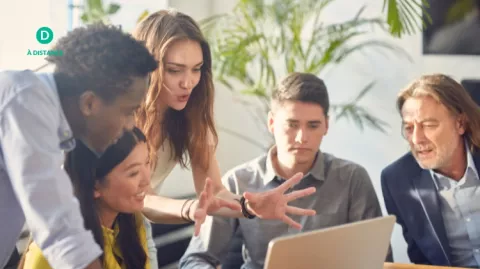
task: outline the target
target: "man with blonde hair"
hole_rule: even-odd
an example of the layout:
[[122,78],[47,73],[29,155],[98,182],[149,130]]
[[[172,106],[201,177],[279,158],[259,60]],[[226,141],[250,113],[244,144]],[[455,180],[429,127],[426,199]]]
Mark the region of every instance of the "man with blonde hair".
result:
[[448,76],[440,74],[424,75],[413,82],[400,92],[397,101],[397,106],[402,118],[402,129],[403,135],[410,145],[411,151],[388,166],[381,173],[382,189],[388,214],[396,215],[398,224],[402,226],[404,237],[408,245],[408,254],[412,263],[479,268],[480,264],[480,183],[478,173],[480,166],[480,109],[461,85]]

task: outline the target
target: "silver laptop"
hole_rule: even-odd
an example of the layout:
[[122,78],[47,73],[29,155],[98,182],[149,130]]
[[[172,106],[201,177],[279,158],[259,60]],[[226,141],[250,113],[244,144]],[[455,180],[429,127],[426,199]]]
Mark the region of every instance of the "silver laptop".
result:
[[303,233],[291,236],[280,237],[271,241],[268,248],[264,269],[382,269],[387,255],[391,237],[396,219],[393,215],[376,218]]

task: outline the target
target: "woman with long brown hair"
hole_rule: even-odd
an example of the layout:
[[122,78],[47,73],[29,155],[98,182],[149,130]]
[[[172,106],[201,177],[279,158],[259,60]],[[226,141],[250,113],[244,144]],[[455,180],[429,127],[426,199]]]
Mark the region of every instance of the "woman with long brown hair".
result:
[[[233,217],[258,217],[266,219],[279,219],[293,227],[300,228],[299,224],[285,214],[311,215],[316,213],[312,210],[308,210],[287,206],[289,201],[312,194],[316,189],[310,188],[286,194],[279,188],[264,193],[244,193],[242,197],[228,191],[221,182],[221,174],[215,154],[218,139],[213,117],[214,91],[210,48],[196,22],[189,16],[173,10],[162,10],[148,16],[138,25],[133,34],[135,38],[143,42],[159,62],[159,68],[150,75],[150,84],[146,98],[136,115],[136,124],[147,136],[152,172],[152,190],[145,200],[145,214],[151,221],[161,223],[183,223],[187,221],[195,221],[195,236],[199,231],[200,225],[204,222],[206,215],[219,215]],[[199,196],[199,200],[176,200],[158,196],[154,192],[178,163],[183,167],[191,166],[195,188]],[[302,180],[302,175],[298,174],[283,183],[292,186]]]

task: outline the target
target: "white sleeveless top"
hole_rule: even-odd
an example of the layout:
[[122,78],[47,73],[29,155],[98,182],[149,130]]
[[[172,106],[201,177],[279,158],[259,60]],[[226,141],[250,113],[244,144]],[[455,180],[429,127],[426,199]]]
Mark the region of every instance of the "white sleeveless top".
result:
[[[153,172],[151,176],[151,185],[154,191],[158,192],[160,187],[163,182],[172,171],[175,166],[176,166],[178,162],[170,157],[172,157],[171,149],[169,141],[165,139],[163,144],[160,148],[157,153],[157,159],[158,157],[156,168]],[[214,145],[213,137],[210,132],[207,138],[207,144]]]
[[151,177],[151,183],[153,190],[157,191],[160,186],[176,165],[177,161],[171,158],[170,143],[166,139],[163,144],[160,148],[157,153],[158,158],[156,168]]

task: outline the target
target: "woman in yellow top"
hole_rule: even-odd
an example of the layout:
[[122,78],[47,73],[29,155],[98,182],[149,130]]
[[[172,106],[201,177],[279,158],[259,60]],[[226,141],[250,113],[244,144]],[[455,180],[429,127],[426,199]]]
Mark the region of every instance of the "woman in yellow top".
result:
[[[73,184],[76,195],[79,200],[86,228],[93,232],[96,242],[103,248],[103,254],[101,258],[104,268],[113,269],[150,269],[145,228],[141,212],[144,206],[144,197],[150,182],[150,171],[148,163],[148,153],[145,135],[137,128],[127,132],[99,158],[79,140],[75,149],[67,154],[65,162],[65,169],[69,174]],[[19,268],[32,269],[52,269],[35,243],[31,243],[23,257]]]

